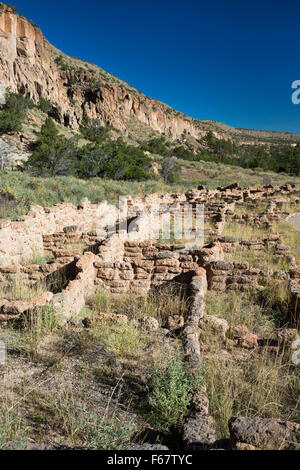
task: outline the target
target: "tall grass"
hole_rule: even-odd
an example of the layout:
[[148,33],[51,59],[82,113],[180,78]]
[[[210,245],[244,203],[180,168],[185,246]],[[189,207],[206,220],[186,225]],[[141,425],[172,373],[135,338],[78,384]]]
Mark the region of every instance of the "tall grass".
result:
[[103,319],[103,320],[94,324],[89,332],[90,340],[93,341],[102,341],[110,351],[120,358],[128,358],[137,356],[140,354],[147,343],[147,338],[144,332],[137,322],[133,321],[128,323],[126,322],[116,322],[109,319]]
[[208,360],[206,364],[207,368],[205,376],[210,400],[210,412],[216,421],[219,438],[229,437],[228,428],[228,420],[233,416],[241,416],[267,418],[275,418],[300,422],[299,407],[300,390],[299,385],[299,372],[294,365],[284,360],[282,356],[273,357],[266,351],[260,355],[253,355],[248,360],[238,361],[226,361],[221,356],[215,355]]
[[46,290],[44,282],[41,281],[36,283],[33,285],[29,285],[26,278],[20,274],[15,276],[8,276],[6,283],[1,283],[0,290],[0,298],[4,298],[8,300],[15,301],[31,301],[35,297],[41,294]]
[[161,325],[165,325],[168,316],[181,315],[186,316],[188,312],[190,302],[179,285],[170,285],[150,292],[147,296],[135,297],[130,294],[126,294],[113,298],[104,290],[100,288],[86,301],[94,313],[106,312],[107,313],[116,313],[125,315],[130,319],[138,319],[147,316],[151,316],[157,319]]
[[226,253],[224,258],[228,261],[235,262],[240,262],[247,261],[251,267],[256,267],[262,269],[272,270],[276,272],[279,271],[284,271],[289,272],[290,268],[290,264],[284,256],[280,256],[276,254],[273,248],[257,251],[247,248],[247,247],[237,246],[232,253]]
[[52,206],[64,202],[69,202],[77,205],[82,199],[86,197],[93,203],[98,203],[104,200],[117,204],[119,195],[129,195],[137,197],[156,192],[162,194],[171,191],[176,191],[183,192],[185,188],[184,185],[169,186],[162,182],[158,181],[132,182],[107,180],[99,178],[92,178],[88,180],[82,180],[74,177],[68,176],[45,178],[33,177],[24,172],[12,172],[0,171],[0,195],[9,196],[10,203],[0,207],[2,218],[9,218],[23,215],[27,213],[31,205]]

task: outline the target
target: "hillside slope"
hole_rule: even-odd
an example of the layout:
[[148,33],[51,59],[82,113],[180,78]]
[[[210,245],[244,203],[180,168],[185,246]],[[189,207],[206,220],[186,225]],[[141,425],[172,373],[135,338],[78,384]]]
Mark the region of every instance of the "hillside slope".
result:
[[14,91],[28,95],[37,103],[41,97],[48,100],[54,105],[53,116],[59,123],[76,131],[85,116],[110,125],[121,131],[125,137],[135,140],[152,137],[162,134],[173,140],[188,138],[195,143],[211,130],[217,138],[229,139],[239,144],[262,144],[282,142],[295,143],[300,141],[300,136],[296,134],[238,129],[213,121],[194,119],[174,110],[162,102],[149,98],[123,81],[109,74],[99,67],[84,61],[70,57],[59,51],[48,42],[38,27],[21,15],[17,14],[4,4],[0,4],[0,83]]

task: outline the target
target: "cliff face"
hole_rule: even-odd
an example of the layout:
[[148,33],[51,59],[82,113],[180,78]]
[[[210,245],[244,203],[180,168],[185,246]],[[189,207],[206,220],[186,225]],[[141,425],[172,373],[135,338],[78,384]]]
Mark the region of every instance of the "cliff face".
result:
[[300,141],[299,135],[265,132],[264,137],[255,131],[239,130],[217,122],[193,119],[156,100],[147,97],[132,87],[94,65],[65,55],[53,47],[44,37],[40,30],[27,19],[12,12],[0,2],[0,82],[13,91],[28,95],[37,103],[41,97],[50,101],[54,106],[54,116],[58,122],[77,131],[84,116],[109,124],[122,131],[123,134],[137,139],[146,138],[154,134],[163,134],[172,139],[181,139],[183,134],[198,140],[212,130],[216,137],[237,140],[241,143],[256,144],[264,144],[280,137],[290,141]]
[[59,102],[63,94],[60,84],[60,74],[55,64],[51,46],[43,36],[40,30],[32,25],[25,19],[4,9],[0,15],[0,79],[3,84],[15,91],[30,95],[36,102],[42,96]]
[[[36,102],[42,97],[49,100],[54,104],[56,109],[55,114],[58,121],[77,130],[84,115],[101,120],[110,124],[126,133],[128,129],[128,118],[132,117],[142,124],[160,133],[164,133],[174,139],[180,138],[183,132],[187,132],[197,139],[206,133],[195,127],[192,119],[184,116],[177,117],[173,115],[174,111],[164,104],[148,98],[135,90],[131,92],[122,85],[115,85],[102,78],[100,74],[96,75],[97,86],[88,85],[95,77],[95,73],[91,73],[81,67],[63,70],[55,63],[55,50],[44,37],[39,29],[24,18],[17,15],[3,7],[0,17],[0,82],[13,91],[28,95]],[[73,86],[68,86],[71,81]]]

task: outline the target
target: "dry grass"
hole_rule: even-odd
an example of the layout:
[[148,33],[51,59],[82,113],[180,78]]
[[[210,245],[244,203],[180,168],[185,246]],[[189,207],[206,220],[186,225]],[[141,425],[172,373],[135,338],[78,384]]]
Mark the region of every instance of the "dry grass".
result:
[[216,420],[218,434],[220,438],[228,435],[228,420],[233,416],[240,416],[268,418],[275,418],[300,422],[299,405],[300,390],[299,369],[281,356],[273,357],[266,351],[259,355],[253,354],[242,361],[228,361],[217,355],[207,360],[207,367],[206,378],[210,400],[210,411]]
[[150,316],[155,318],[159,321],[161,325],[165,325],[168,316],[179,315],[186,316],[189,308],[189,300],[186,298],[182,289],[179,285],[171,285],[151,292],[146,296],[135,297],[131,294],[126,294],[113,298],[104,290],[100,288],[95,294],[88,299],[87,303],[95,314],[100,312],[111,313],[116,313],[126,315],[130,319],[138,319],[146,316]]
[[27,264],[34,265],[39,265],[41,266],[48,263],[53,257],[53,255],[49,253],[47,253],[43,251],[38,251],[34,252],[31,258],[28,262]]
[[148,341],[146,333],[136,321],[126,322],[118,322],[107,319],[100,322],[95,323],[89,331],[88,340],[90,342],[103,342],[109,350],[118,358],[136,358],[141,354]]
[[[299,405],[300,388],[299,373],[299,367],[293,365],[288,354],[272,354],[266,349],[241,352],[233,347],[230,354],[224,350],[224,343],[209,330],[202,335],[203,347],[208,353],[206,357],[206,379],[210,400],[210,411],[216,420],[219,439],[228,436],[228,420],[233,416],[262,417],[269,417],[300,422]],[[245,325],[253,332],[264,338],[270,338],[274,336],[278,325],[284,318],[279,309],[286,307],[289,301],[287,286],[283,283],[274,282],[267,285],[262,293],[256,296],[252,294],[235,292],[216,294],[210,291],[207,295],[207,313],[226,319],[231,328],[238,325]]]
[[270,308],[268,309],[263,306],[260,302],[256,301],[256,303],[252,293],[242,293],[233,291],[226,293],[217,293],[209,291],[206,297],[206,301],[207,313],[227,320],[231,328],[232,328],[238,325],[245,325],[252,331],[261,335],[271,335],[276,327],[276,317]]
[[4,450],[8,449],[13,450],[17,450],[22,449],[25,430],[22,420],[21,414],[21,410],[19,406],[15,406],[10,396],[6,393],[3,394],[5,395],[0,397],[0,450]]
[[25,301],[31,301],[35,297],[45,292],[46,288],[44,282],[38,282],[33,285],[29,285],[25,277],[21,275],[8,277],[5,283],[1,284],[0,291],[0,297],[12,301],[18,301],[16,300]]
[[230,236],[238,239],[239,240],[244,240],[253,241],[258,240],[267,236],[268,234],[266,230],[263,227],[252,224],[242,224],[232,221],[226,223],[222,232],[222,236]]
[[251,214],[257,216],[262,215],[267,210],[268,204],[266,203],[256,203],[254,202],[250,204],[244,203],[246,204],[236,204],[235,207],[235,214],[241,215],[242,216]]
[[291,224],[285,221],[281,221],[283,222],[273,223],[273,228],[274,232],[282,236],[283,238],[284,244],[290,246],[292,255],[296,257],[296,259],[300,259],[300,231],[296,230]]
[[224,258],[228,261],[235,262],[240,262],[247,261],[251,267],[255,267],[260,269],[271,270],[275,272],[280,271],[284,271],[289,272],[290,268],[290,265],[286,258],[275,254],[274,249],[270,248],[270,249],[257,252],[251,249],[245,247],[239,246],[231,253],[226,253]]

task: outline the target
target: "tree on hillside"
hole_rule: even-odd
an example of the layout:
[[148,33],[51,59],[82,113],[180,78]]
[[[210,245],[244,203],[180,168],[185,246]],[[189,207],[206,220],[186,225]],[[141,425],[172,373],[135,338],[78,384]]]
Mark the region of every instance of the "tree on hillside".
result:
[[170,157],[164,159],[162,166],[162,175],[166,183],[175,183],[179,182],[180,179],[181,167],[177,159],[173,157],[171,158],[168,158]]
[[76,139],[67,139],[63,136],[59,134],[55,124],[51,118],[47,118],[41,129],[36,142],[33,145],[33,151],[25,166],[25,168],[30,170],[32,174],[42,176],[69,175],[74,173],[75,160],[77,150],[76,143]]
[[109,141],[100,146],[89,144],[78,151],[78,163],[77,176],[84,178],[88,178],[92,176],[96,176],[119,180],[136,180],[138,181],[150,179],[151,173],[152,161],[143,151],[136,147],[127,144],[120,138],[115,141]]
[[6,98],[6,103],[2,107],[0,111],[0,135],[5,133],[21,131],[22,127],[22,123],[26,116],[26,111],[29,109],[34,107],[34,103],[29,98],[17,93],[7,93]]

